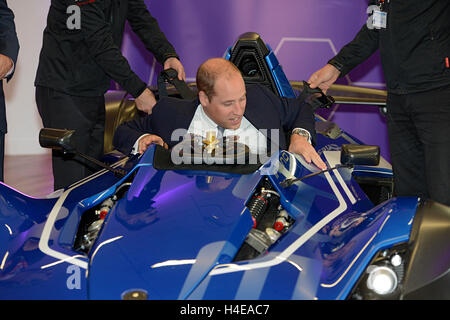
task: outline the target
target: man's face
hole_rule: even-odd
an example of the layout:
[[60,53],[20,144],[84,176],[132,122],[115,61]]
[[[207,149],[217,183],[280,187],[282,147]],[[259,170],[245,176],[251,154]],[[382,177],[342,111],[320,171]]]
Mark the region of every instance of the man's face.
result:
[[222,76],[217,79],[214,87],[215,95],[209,99],[203,91],[199,92],[200,101],[206,114],[218,125],[226,129],[232,129],[234,130],[239,128],[245,111],[246,103],[246,91],[244,82],[241,76],[237,73],[230,76]]

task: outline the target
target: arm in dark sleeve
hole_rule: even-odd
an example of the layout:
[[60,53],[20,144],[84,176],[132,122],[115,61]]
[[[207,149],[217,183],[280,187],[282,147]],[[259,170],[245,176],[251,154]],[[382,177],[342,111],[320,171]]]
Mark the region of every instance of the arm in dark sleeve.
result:
[[133,147],[138,138],[147,133],[152,133],[152,126],[151,124],[152,120],[152,115],[147,116],[138,118],[124,123],[118,126],[116,130],[114,135],[113,142],[114,147],[124,154],[128,154],[131,153]]
[[118,83],[135,98],[139,96],[146,88],[146,83],[141,80],[132,70],[127,60],[122,54],[120,49],[114,42],[111,29],[108,22],[109,18],[105,17],[103,8],[104,4],[101,0],[86,5],[80,6],[81,16],[81,27],[80,31],[84,42],[88,48],[91,55],[96,62],[104,71],[108,76]]
[[314,146],[316,142],[315,119],[314,114],[310,105],[301,100],[297,98],[283,98],[286,111],[286,115],[283,121],[283,125],[286,132],[290,133],[293,129],[298,128],[307,129],[311,136],[311,141]]
[[316,138],[315,123],[315,119],[311,106],[298,98],[293,98],[279,97],[274,94],[267,88],[262,86],[258,86],[262,92],[267,98],[277,109],[279,113],[284,132],[289,134],[294,128],[301,128],[309,131],[311,135],[312,143],[315,144]]
[[[14,64],[16,64],[19,50],[19,44],[16,32],[14,21],[14,16],[13,12],[9,9],[5,0],[0,0],[0,54],[7,56],[13,60]],[[12,73],[8,78],[8,80],[12,77]]]
[[163,32],[162,32],[156,19],[149,12],[146,5],[143,0],[128,0],[129,9],[127,19],[132,29],[139,37],[145,46],[147,50],[153,53],[157,61],[163,64],[165,60],[171,57],[179,58],[174,48],[167,39]]
[[341,72],[340,76],[342,77],[349,73],[352,69],[367,59],[378,49],[379,45],[379,30],[371,30],[365,25],[364,25],[353,40],[342,48],[338,54],[328,62],[338,68]]

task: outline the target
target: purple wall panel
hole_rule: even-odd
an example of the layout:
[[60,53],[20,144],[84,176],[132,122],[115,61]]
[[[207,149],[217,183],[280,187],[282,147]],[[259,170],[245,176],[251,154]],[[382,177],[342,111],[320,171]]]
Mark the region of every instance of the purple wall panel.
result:
[[[208,58],[222,56],[228,46],[232,45],[240,34],[250,31],[258,32],[266,43],[272,47],[290,80],[307,80],[311,73],[323,66],[340,48],[351,40],[366,21],[367,0],[226,0],[145,0],[150,12],[158,19],[160,26],[179,54],[185,67],[188,81],[194,81],[197,67]],[[384,157],[388,158],[387,136],[385,122],[376,107],[366,106],[355,107],[341,105],[335,112],[327,114],[346,131],[356,136],[366,143],[380,145]],[[123,50],[133,69],[145,81],[155,85],[157,72],[162,68],[154,60],[151,54],[147,52],[134,34],[128,30],[124,41]],[[379,60],[379,54],[375,55],[350,73],[346,78],[340,79],[338,83],[378,88],[384,88],[384,79]]]

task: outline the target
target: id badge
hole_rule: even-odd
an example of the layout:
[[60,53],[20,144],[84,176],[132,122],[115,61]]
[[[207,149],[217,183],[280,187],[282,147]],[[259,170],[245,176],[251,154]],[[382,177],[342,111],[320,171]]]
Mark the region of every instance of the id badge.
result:
[[379,9],[377,9],[373,11],[372,20],[372,26],[377,29],[385,29],[387,26],[387,12],[382,11]]

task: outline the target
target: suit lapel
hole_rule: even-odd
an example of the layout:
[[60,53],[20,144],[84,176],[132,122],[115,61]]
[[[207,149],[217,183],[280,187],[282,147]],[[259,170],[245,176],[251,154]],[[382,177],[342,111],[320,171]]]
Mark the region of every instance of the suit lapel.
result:
[[258,103],[248,101],[244,115],[247,120],[257,129],[261,131],[261,133],[265,135],[268,141],[268,146],[272,140],[271,129],[280,130],[279,137],[274,137],[276,141],[273,142],[280,146],[280,148],[285,149],[286,145],[283,128],[282,127],[278,117],[272,116],[270,111],[267,106],[267,101]]
[[[165,122],[170,121],[166,127],[166,135],[165,140],[169,145],[170,147],[178,143],[180,141],[171,141],[172,134],[178,129],[188,129],[191,123],[199,103],[197,99],[184,104],[179,106],[179,110],[175,113],[171,119],[165,121]],[[171,142],[169,143],[167,141]]]
[[178,129],[179,128],[183,128],[188,129],[189,126],[193,118],[197,108],[199,104],[198,100],[194,100],[185,106],[181,107],[180,111],[177,115],[175,123]]

